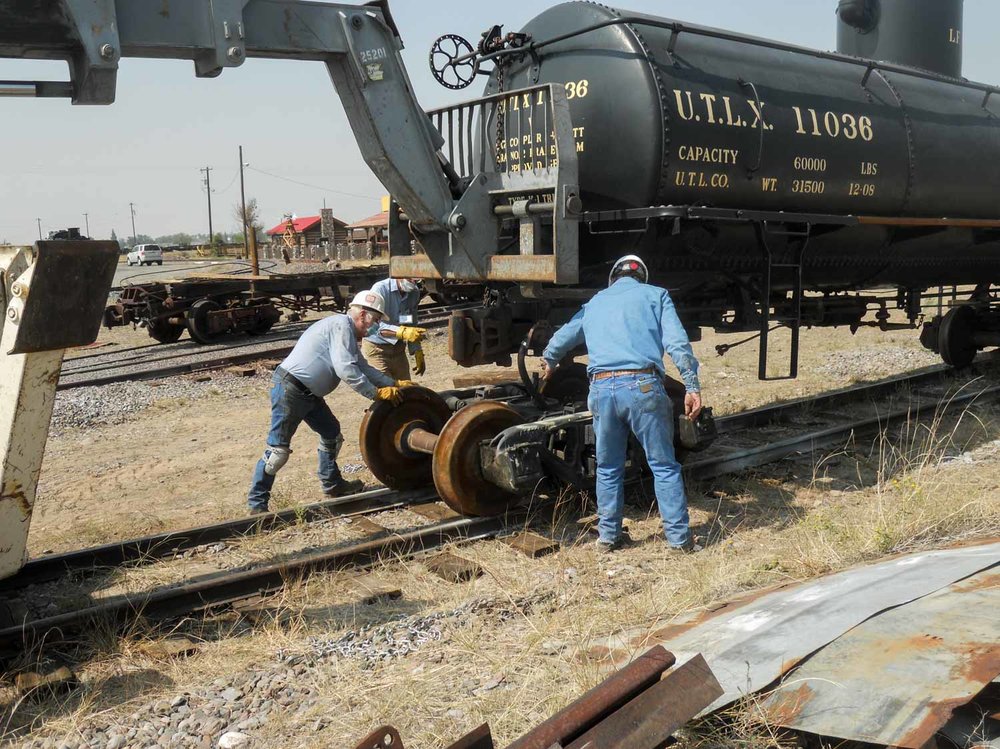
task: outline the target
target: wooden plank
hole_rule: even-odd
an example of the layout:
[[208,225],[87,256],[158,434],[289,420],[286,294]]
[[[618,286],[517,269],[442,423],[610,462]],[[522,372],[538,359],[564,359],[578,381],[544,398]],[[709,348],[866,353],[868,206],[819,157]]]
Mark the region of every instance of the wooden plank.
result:
[[235,376],[242,377],[250,377],[256,375],[256,368],[252,367],[236,366],[226,368],[226,372]]
[[505,369],[500,371],[474,373],[457,376],[453,378],[453,387],[458,388],[462,388],[473,387],[481,385],[497,385],[514,382],[519,382],[519,378],[516,372],[510,369]]
[[429,571],[450,582],[463,582],[477,578],[483,574],[482,568],[474,562],[447,552],[443,552],[426,561],[426,565]]
[[544,537],[536,533],[528,531],[524,531],[516,536],[504,539],[504,542],[512,548],[522,553],[530,558],[536,558],[553,553],[560,548],[560,544],[556,541]]
[[388,533],[388,529],[364,516],[351,518],[351,527],[370,535],[378,535]]
[[32,694],[42,697],[53,694],[68,692],[77,686],[79,682],[77,676],[69,667],[63,665],[38,672],[34,671],[21,673],[15,677],[15,688],[20,696]]
[[407,508],[417,514],[430,520],[441,521],[455,518],[460,516],[444,503],[438,502],[430,502],[413,505]]
[[348,584],[350,592],[360,599],[361,603],[370,605],[381,601],[397,599],[402,597],[402,591],[399,587],[389,584],[370,575],[362,575],[349,579]]
[[156,659],[165,659],[190,655],[200,650],[200,645],[186,636],[178,636],[150,642],[142,646],[141,650],[146,656]]

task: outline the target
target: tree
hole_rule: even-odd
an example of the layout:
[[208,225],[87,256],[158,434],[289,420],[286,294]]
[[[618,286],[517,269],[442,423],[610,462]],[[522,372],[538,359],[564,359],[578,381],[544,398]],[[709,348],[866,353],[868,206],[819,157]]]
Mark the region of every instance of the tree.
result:
[[110,237],[111,241],[118,243],[120,250],[121,248],[121,243],[114,229],[112,229],[111,235]]
[[256,198],[250,198],[246,203],[246,213],[245,217],[240,203],[234,204],[234,215],[239,225],[239,231],[242,232],[244,224],[253,229],[255,233],[262,228],[260,221],[260,210]]

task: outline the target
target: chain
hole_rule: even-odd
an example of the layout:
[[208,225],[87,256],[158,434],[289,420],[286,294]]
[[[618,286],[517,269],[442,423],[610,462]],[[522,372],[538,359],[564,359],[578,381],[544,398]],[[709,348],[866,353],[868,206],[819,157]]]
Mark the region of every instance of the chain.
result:
[[[501,151],[505,146],[506,137],[505,132],[506,108],[507,104],[502,99],[498,101],[497,110],[497,124],[496,159],[498,167]],[[496,61],[497,69],[497,94],[503,93],[504,87],[504,73],[505,67],[501,58]],[[506,171],[507,162],[505,161],[505,167],[504,171]]]

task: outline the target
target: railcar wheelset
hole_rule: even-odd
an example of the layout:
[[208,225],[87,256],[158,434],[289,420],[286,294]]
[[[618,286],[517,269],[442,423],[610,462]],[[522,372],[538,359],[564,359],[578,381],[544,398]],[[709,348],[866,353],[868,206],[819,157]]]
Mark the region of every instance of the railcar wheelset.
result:
[[465,515],[489,516],[502,514],[518,500],[517,496],[488,481],[483,475],[479,462],[480,446],[508,428],[523,423],[522,416],[508,405],[492,401],[484,401],[466,406],[454,414],[440,395],[426,388],[415,386],[402,389],[402,402],[396,406],[384,401],[375,402],[366,413],[360,427],[360,445],[363,459],[376,478],[392,489],[413,489],[433,483],[442,500],[455,511]]

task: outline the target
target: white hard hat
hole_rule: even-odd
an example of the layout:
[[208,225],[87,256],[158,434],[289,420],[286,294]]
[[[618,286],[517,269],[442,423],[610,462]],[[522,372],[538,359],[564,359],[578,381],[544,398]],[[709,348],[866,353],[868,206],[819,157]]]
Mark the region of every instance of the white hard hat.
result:
[[384,299],[378,292],[371,290],[366,290],[358,293],[353,299],[350,306],[356,306],[373,311],[383,316],[385,315],[385,310]]
[[647,282],[649,276],[647,267],[642,259],[636,255],[631,254],[619,258],[612,266],[609,276],[609,285],[613,282],[616,274],[640,274],[642,283]]

